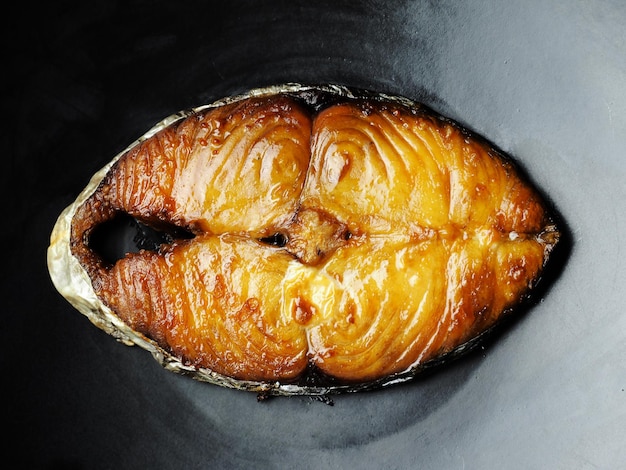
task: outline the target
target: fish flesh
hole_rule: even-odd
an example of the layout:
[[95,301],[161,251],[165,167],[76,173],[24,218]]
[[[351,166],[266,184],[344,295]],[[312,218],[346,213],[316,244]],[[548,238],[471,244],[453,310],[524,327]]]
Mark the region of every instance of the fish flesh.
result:
[[[408,380],[429,367],[466,351],[532,294],[561,235],[554,212],[510,158],[480,137],[430,109],[409,99],[330,85],[313,87],[293,84],[256,90],[171,116],[154,127],[97,173],[75,202],[61,214],[52,234],[48,257],[49,271],[57,289],[97,326],[126,343],[144,347],[168,369],[220,385],[274,395],[323,394],[365,390]],[[128,251],[117,258],[106,257],[95,241],[104,226],[125,216],[163,235],[152,247]]]

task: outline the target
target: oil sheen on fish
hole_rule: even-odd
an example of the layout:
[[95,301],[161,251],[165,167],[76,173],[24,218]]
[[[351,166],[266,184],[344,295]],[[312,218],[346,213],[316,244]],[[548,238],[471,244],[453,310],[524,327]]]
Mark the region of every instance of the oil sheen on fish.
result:
[[[49,257],[50,273],[59,291],[98,326],[129,344],[140,344],[170,369],[218,384],[272,394],[316,394],[365,389],[409,379],[434,362],[463,350],[530,296],[561,234],[547,205],[509,158],[484,140],[420,104],[401,98],[334,87],[288,85],[260,90],[181,113],[162,122],[107,165],[59,219],[52,236]],[[94,248],[93,239],[99,227],[124,215],[170,235],[155,249],[137,250],[110,261]]]

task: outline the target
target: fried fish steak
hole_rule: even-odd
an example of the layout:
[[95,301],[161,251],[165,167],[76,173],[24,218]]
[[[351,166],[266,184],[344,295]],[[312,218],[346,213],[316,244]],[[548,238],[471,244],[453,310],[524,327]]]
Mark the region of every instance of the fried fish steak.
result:
[[[197,111],[166,126],[130,148],[112,164],[93,192],[74,208],[68,248],[88,276],[95,295],[117,318],[191,370],[206,370],[236,381],[303,385],[312,370],[338,385],[371,383],[415,371],[473,341],[528,297],[540,277],[560,234],[547,205],[506,156],[480,138],[426,108],[406,100],[372,95],[360,96],[326,93],[326,100],[310,100],[311,89],[305,94],[296,91],[261,93]],[[92,247],[91,238],[99,226],[125,213],[153,227],[177,227],[192,235],[162,244],[158,249],[129,253],[115,262],[108,262]]]

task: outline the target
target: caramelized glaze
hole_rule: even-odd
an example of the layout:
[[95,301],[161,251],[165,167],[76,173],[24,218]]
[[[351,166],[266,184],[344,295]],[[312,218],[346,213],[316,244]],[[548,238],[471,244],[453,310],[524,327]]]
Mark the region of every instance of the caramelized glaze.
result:
[[[94,193],[77,209],[72,221],[71,250],[90,277],[96,295],[125,323],[189,366],[206,369],[239,380],[297,382],[312,366],[341,383],[365,383],[417,368],[459,347],[488,329],[530,293],[560,235],[536,190],[521,178],[513,163],[483,141],[424,108],[392,100],[369,98],[336,100],[315,110],[293,93],[249,98],[198,112],[167,127],[130,149],[115,163]],[[163,245],[159,250],[128,254],[111,266],[89,246],[90,233],[100,224],[123,212],[154,226],[175,225],[193,233],[196,237]]]

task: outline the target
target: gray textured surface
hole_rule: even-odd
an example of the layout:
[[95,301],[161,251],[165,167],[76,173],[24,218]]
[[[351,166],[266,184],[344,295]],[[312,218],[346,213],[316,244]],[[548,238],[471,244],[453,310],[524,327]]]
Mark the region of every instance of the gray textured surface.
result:
[[[257,2],[253,8],[236,2],[195,5],[190,2],[132,2],[127,6],[99,1],[77,6],[66,4],[19,11],[9,32],[14,47],[5,104],[14,117],[10,127],[10,172],[3,172],[3,185],[18,179],[22,182],[9,201],[17,216],[7,235],[13,244],[3,268],[3,297],[9,300],[2,331],[3,369],[12,382],[2,391],[9,425],[17,430],[6,444],[35,468],[312,468],[539,468],[566,469],[619,468],[626,460],[626,320],[622,300],[626,277],[623,243],[626,219],[626,7],[620,2],[581,1],[485,2]],[[163,371],[145,352],[118,344],[73,310],[53,289],[45,269],[45,251],[53,221],[99,167],[158,120],[176,111],[251,88],[290,81],[343,84],[399,94],[421,101],[488,138],[518,161],[537,185],[553,200],[569,227],[571,249],[564,269],[541,301],[481,351],[422,380],[380,392],[335,397],[333,407],[306,398],[278,399],[257,403],[254,395],[201,384]]]

